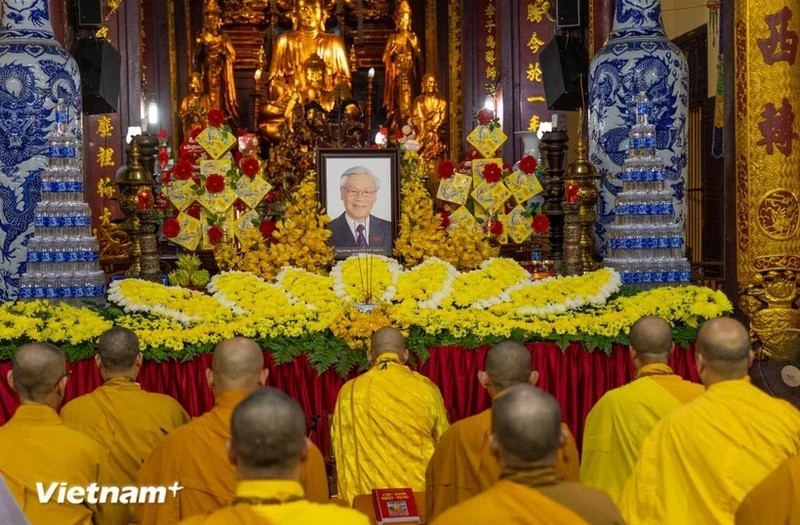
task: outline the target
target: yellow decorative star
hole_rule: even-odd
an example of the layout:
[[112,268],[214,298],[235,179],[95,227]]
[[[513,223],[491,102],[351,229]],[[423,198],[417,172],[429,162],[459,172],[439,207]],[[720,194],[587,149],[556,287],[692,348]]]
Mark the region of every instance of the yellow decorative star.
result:
[[535,64],[529,62],[527,69],[527,79],[532,82],[542,82],[542,71],[540,63],[536,62]]
[[534,32],[531,37],[527,45],[531,50],[532,53],[538,53],[540,49],[545,43],[545,42],[541,40],[538,36],[536,32]]

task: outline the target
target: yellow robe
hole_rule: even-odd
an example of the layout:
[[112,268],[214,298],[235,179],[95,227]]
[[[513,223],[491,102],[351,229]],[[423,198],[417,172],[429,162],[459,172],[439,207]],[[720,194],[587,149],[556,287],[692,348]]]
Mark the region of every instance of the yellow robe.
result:
[[433,525],[496,524],[537,525],[581,525],[589,523],[567,507],[559,504],[544,495],[539,491],[517,483],[502,480],[487,490],[449,509],[429,523]]
[[796,455],[787,461],[754,488],[744,499],[736,512],[735,519],[736,525],[760,525],[777,524],[800,525],[800,456]]
[[99,486],[115,484],[108,466],[108,451],[89,437],[65,426],[55,411],[48,406],[39,404],[24,404],[19,406],[11,419],[0,428],[0,473],[31,525],[90,525],[94,523],[105,525],[128,524],[128,508],[122,504],[111,504],[99,505],[86,502],[82,504],[57,503],[58,490],[47,504],[40,503],[36,482],[43,483],[42,490],[48,491],[52,483],[66,482],[68,487],[76,486],[86,488],[93,482]]
[[[426,515],[429,521],[449,508],[487,489],[500,479],[501,468],[497,459],[491,451],[488,438],[491,431],[491,408],[480,413],[457,422],[444,433],[427,467],[426,474]],[[567,439],[556,457],[555,470],[561,481],[578,481],[579,474],[578,455],[575,441],[567,426],[562,423],[562,431]]]
[[136,474],[157,443],[169,432],[191,419],[179,403],[169,396],[143,391],[138,384],[127,378],[113,378],[92,392],[74,399],[62,408],[61,415],[64,424],[89,436],[109,450],[111,467],[122,483],[129,485],[134,482]]
[[[247,480],[239,482],[236,488],[236,498],[244,500],[205,516],[195,516],[181,522],[181,525],[352,525],[369,525],[370,521],[367,516],[355,510],[332,504],[323,504],[311,502],[305,499],[302,486],[297,482],[285,480]],[[272,500],[263,504],[258,501]]]
[[719,382],[709,387],[703,395],[662,419],[644,441],[637,463],[623,490],[619,504],[624,518],[630,524],[732,524],[736,510],[745,495],[779,465],[800,451],[800,412],[785,401],[773,398],[750,384],[749,378]]
[[666,364],[644,365],[637,373],[637,378],[627,385],[608,391],[595,405],[586,417],[580,472],[581,485],[606,491],[616,501],[633,469],[645,437],[663,417],[702,394],[704,390],[702,385],[681,379]]
[[[169,485],[176,481],[184,488],[177,493],[177,497],[168,497],[165,504],[138,505],[135,509],[137,522],[147,525],[168,525],[195,514],[208,514],[231,503],[237,480],[236,468],[228,461],[227,446],[231,438],[230,423],[234,407],[249,394],[245,392],[226,392],[218,397],[212,410],[173,431],[158,444],[139,472],[136,484],[142,486]],[[306,486],[308,498],[314,501],[328,501],[327,481],[322,454],[310,443],[308,460],[304,463],[301,482]]]
[[409,487],[416,491],[424,491],[426,466],[442,434],[449,426],[446,412],[440,392],[431,381],[400,363],[395,355],[381,355],[372,370],[344,384],[339,394],[334,413],[331,435],[334,454],[336,459],[339,496],[350,503],[356,495],[370,493],[373,488]]

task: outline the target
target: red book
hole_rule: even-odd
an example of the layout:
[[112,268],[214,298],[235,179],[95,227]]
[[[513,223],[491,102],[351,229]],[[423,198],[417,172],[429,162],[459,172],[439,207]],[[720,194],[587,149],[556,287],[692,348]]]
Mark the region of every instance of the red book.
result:
[[413,492],[411,488],[397,488],[393,489],[373,489],[372,494],[376,520],[379,525],[393,523],[420,523],[420,518]]

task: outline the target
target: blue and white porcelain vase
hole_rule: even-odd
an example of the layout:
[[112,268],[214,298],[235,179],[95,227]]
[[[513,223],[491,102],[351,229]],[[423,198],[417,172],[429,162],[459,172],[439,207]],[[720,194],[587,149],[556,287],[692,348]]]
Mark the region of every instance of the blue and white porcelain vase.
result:
[[[50,20],[47,0],[0,0],[2,15],[0,22],[0,202],[2,209],[0,220],[0,301],[16,300],[19,278],[24,268],[27,253],[26,244],[33,232],[33,218],[34,206],[40,197],[41,177],[48,164],[46,148],[49,134],[55,129],[55,107],[58,100],[64,99],[72,115],[79,116],[81,109],[80,78],[77,63],[55,38]],[[79,117],[72,131],[80,138]]]
[[687,173],[688,66],[685,57],[678,47],[668,40],[662,24],[660,0],[616,0],[614,25],[607,43],[592,60],[589,72],[589,120],[590,160],[598,169],[600,176],[600,195],[598,205],[598,220],[595,226],[596,245],[599,255],[604,257],[607,252],[607,229],[614,221],[615,197],[623,185],[618,175],[628,150],[628,130],[635,124],[634,97],[642,92],[651,100],[653,111],[650,120],[656,126],[656,150],[665,162],[666,187],[672,191],[676,219],[683,228],[685,213],[684,191]]

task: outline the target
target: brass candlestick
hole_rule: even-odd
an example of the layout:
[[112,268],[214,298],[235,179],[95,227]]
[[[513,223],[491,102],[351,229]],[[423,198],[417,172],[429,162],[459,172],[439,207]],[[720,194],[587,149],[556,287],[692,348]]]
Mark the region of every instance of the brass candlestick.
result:
[[595,258],[594,239],[592,229],[597,218],[596,207],[599,197],[598,189],[596,185],[599,177],[596,167],[587,160],[583,136],[583,108],[580,112],[580,131],[576,147],[577,160],[568,167],[565,178],[565,188],[569,192],[569,184],[577,185],[578,220],[580,224],[580,255],[583,273],[596,270],[601,266]]
[[141,221],[139,215],[138,194],[142,189],[149,188],[151,192],[154,184],[152,173],[148,171],[142,166],[140,148],[138,137],[134,137],[131,142],[130,150],[128,156],[127,168],[121,173],[116,183],[119,191],[121,209],[126,218],[121,227],[129,234],[131,241],[131,251],[130,256],[132,264],[125,274],[130,277],[138,277],[142,274]]
[[364,114],[366,122],[365,137],[364,143],[369,146],[372,142],[372,137],[370,137],[371,129],[371,120],[373,108],[373,101],[372,103],[374,88],[374,76],[375,72],[374,68],[370,68],[367,77],[367,90]]

